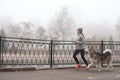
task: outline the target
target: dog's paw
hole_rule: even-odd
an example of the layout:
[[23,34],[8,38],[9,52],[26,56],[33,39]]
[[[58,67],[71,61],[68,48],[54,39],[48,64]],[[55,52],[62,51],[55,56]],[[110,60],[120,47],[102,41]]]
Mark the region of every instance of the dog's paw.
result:
[[108,71],[108,69],[105,69],[105,71]]
[[114,71],[112,70],[114,70],[113,66],[110,70]]
[[98,68],[97,64],[96,67],[97,68]]
[[97,71],[100,72],[102,70],[100,69]]

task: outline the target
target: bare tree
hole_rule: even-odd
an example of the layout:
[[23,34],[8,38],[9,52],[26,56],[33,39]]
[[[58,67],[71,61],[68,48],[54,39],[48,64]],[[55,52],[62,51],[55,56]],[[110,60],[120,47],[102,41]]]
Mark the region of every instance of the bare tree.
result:
[[46,34],[45,35],[46,31],[42,26],[38,26],[40,27],[36,28],[35,33],[35,37],[41,39],[47,39],[47,35]]
[[18,37],[18,36],[22,29],[21,28],[19,24],[8,24],[10,25],[6,28],[8,28],[6,32],[6,35],[12,37]]
[[22,24],[21,22],[22,32],[21,30],[21,35],[25,38],[33,38],[33,32],[32,27],[35,25],[33,25],[29,22],[23,22]]
[[120,16],[119,18],[116,25],[116,29],[118,32],[118,37],[120,41]]
[[[71,16],[69,15],[68,10],[66,7],[62,7],[62,10],[56,14],[55,18],[52,20],[51,21],[51,26],[50,24],[51,28],[50,26],[51,30],[50,31],[60,37],[63,37],[62,38],[62,40],[64,40],[68,37],[71,36],[71,32],[74,25],[74,22]],[[61,35],[62,36],[60,36],[60,35]]]
[[9,24],[8,28],[7,26],[7,31],[6,32],[7,36],[14,37],[27,38],[32,38],[33,37],[32,32],[33,32],[32,28],[33,24],[32,26],[30,22],[24,22],[22,23],[17,23]]
[[5,32],[3,28],[1,28],[0,32],[0,36],[5,37],[6,37],[6,36]]
[[[4,39],[1,44],[2,48],[3,53],[7,47],[6,43],[5,39],[6,40],[5,38]],[[0,36],[3,36],[1,37],[6,37],[6,34],[4,29],[2,27],[0,31]]]
[[106,37],[98,35],[94,35],[90,38],[89,39],[89,40],[94,41],[100,41],[104,40],[105,42],[106,38]]
[[109,37],[109,41],[110,47],[108,48],[113,49],[115,48],[114,43],[113,37],[111,36]]

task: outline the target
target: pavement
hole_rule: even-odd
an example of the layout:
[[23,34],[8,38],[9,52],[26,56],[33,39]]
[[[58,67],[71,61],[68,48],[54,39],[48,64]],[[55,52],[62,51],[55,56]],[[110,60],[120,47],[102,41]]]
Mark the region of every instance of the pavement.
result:
[[81,68],[77,70],[73,68],[71,69],[51,69],[45,70],[29,71],[24,71],[8,72],[0,72],[0,80],[120,80],[120,67],[114,67],[114,69],[112,70],[107,71],[103,70],[99,72],[98,72],[96,68],[90,68],[89,70],[85,70],[82,68]]

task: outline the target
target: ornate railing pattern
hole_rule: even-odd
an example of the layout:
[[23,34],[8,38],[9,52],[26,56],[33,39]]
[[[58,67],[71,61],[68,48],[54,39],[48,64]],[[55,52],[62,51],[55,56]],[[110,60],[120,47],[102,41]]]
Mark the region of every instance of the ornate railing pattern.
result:
[[[48,40],[30,39],[21,38],[5,37],[0,37],[0,66],[7,65],[50,65],[51,68],[54,65],[66,65],[75,64],[75,61],[73,59],[73,53],[75,49],[75,45],[73,41],[64,41],[52,40]],[[112,54],[113,62],[114,63],[120,63],[120,42],[118,41],[86,41],[86,47],[88,47],[93,46],[97,51],[101,51],[101,52],[105,49],[110,49],[114,52]],[[83,62],[80,57],[80,55],[78,55],[80,62],[83,63]],[[89,55],[86,55],[88,61],[90,61]]]

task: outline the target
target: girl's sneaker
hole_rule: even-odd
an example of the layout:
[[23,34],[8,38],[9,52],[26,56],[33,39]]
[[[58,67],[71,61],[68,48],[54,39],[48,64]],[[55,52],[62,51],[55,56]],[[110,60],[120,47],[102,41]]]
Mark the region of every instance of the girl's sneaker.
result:
[[80,68],[81,65],[80,64],[76,64],[76,69]]
[[86,65],[84,69],[87,70],[90,68],[87,66]]

